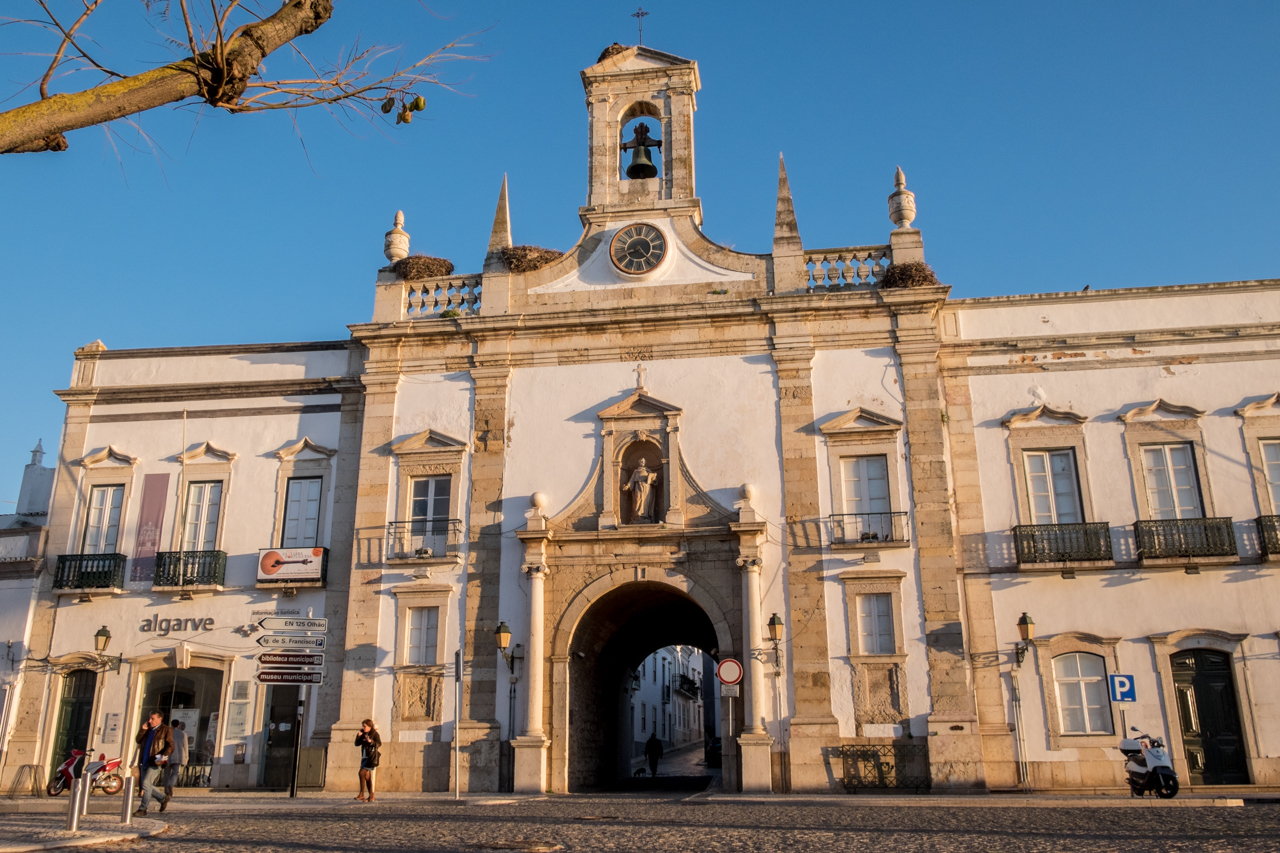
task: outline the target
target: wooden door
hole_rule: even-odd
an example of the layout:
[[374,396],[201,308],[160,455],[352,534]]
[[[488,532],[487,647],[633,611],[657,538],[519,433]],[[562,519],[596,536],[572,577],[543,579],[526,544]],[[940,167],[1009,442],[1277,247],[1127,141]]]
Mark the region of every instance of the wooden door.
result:
[[51,773],[66,760],[74,749],[85,749],[92,724],[93,705],[97,682],[97,674],[89,670],[74,670],[66,674],[59,707],[56,736],[51,762]]
[[1196,649],[1177,653],[1171,657],[1172,670],[1185,754],[1190,774],[1190,784],[1245,784],[1249,782],[1242,730],[1234,686],[1231,658],[1227,653],[1204,649]]

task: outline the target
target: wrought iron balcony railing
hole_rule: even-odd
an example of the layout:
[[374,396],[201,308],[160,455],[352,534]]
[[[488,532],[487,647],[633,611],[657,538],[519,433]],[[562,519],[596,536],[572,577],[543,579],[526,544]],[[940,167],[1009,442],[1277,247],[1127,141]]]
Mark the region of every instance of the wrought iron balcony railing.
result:
[[699,686],[695,679],[682,674],[676,674],[672,680],[674,689],[696,700],[699,695]]
[[180,552],[157,552],[153,582],[154,587],[223,586],[225,579],[227,553],[220,551],[184,551]]
[[58,556],[53,587],[57,589],[123,589],[127,556],[116,553],[109,554],[74,554]]
[[873,545],[883,543],[905,543],[909,542],[908,525],[908,513],[904,512],[840,514],[830,516],[832,528],[832,541],[836,543]]
[[1257,527],[1261,552],[1264,558],[1280,557],[1280,515],[1258,517],[1255,521]]
[[386,559],[438,558],[456,555],[463,533],[462,521],[456,519],[418,519],[399,522],[391,522],[387,525],[386,544]]
[[1232,518],[1226,517],[1137,521],[1134,525],[1139,557],[1143,559],[1229,556],[1238,554]]
[[1101,561],[1113,561],[1113,553],[1109,522],[1093,522],[1091,523],[1033,525],[1018,525],[1013,528],[1017,559],[1020,564]]

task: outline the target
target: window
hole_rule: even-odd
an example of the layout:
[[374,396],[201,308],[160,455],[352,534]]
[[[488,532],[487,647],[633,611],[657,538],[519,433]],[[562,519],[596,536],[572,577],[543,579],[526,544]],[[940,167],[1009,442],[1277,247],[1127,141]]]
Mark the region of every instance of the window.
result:
[[411,520],[433,520],[449,518],[451,475],[413,479],[411,496],[410,515]]
[[641,703],[641,732],[647,732],[647,703]]
[[658,722],[658,710],[657,706],[653,706],[651,709],[652,714],[651,719],[653,733],[657,734]]
[[406,663],[412,665],[429,665],[437,663],[437,643],[439,607],[418,607],[409,609],[409,620]]
[[1267,441],[1262,443],[1264,473],[1271,500],[1271,506],[1276,513],[1280,515],[1280,441]]
[[91,489],[82,552],[90,554],[101,554],[116,553],[124,492],[124,485],[95,486]]
[[1142,454],[1151,518],[1159,519],[1203,518],[1192,446],[1187,443],[1142,446]]
[[281,547],[286,548],[299,548],[314,547],[318,545],[319,518],[322,487],[322,478],[292,478],[288,480],[286,496],[285,516]]
[[1070,449],[1025,451],[1024,455],[1031,520],[1031,524],[1077,524],[1083,521],[1074,451]]
[[847,457],[841,460],[843,485],[844,514],[885,513],[891,512],[888,487],[887,459],[884,455]]
[[1054,657],[1053,662],[1062,734],[1111,734],[1111,714],[1105,679],[1106,674],[1104,660],[1101,656],[1085,653],[1071,653]]
[[223,484],[219,482],[195,482],[188,485],[186,506],[184,519],[185,527],[183,542],[183,551],[212,551],[216,549],[217,533],[220,515]]
[[652,672],[652,683],[656,684],[657,682],[658,670],[657,663],[655,660],[655,665]]
[[860,643],[863,655],[890,654],[895,653],[895,643],[892,613],[892,594],[878,593],[858,596]]

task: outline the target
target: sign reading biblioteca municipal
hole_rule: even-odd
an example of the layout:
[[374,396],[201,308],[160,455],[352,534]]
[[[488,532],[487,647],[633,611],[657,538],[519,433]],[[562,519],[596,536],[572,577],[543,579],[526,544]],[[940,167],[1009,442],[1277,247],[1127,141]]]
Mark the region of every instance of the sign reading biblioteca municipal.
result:
[[291,549],[277,548],[261,549],[257,577],[259,582],[286,581],[322,581],[326,558],[326,548],[311,548]]

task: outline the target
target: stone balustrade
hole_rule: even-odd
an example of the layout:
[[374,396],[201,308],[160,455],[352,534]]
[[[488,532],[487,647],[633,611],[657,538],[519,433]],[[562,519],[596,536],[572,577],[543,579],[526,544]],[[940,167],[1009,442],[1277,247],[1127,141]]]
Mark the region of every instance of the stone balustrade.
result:
[[839,248],[806,250],[804,254],[805,265],[808,270],[808,287],[812,290],[819,288],[833,289],[854,287],[860,285],[870,286],[878,282],[891,262],[891,248],[888,244]]
[[481,309],[482,278],[480,274],[465,274],[406,282],[405,319],[411,320],[477,315]]

